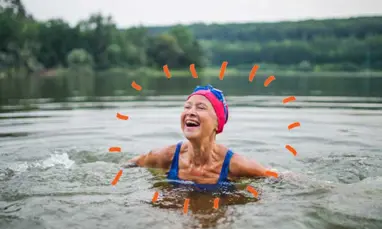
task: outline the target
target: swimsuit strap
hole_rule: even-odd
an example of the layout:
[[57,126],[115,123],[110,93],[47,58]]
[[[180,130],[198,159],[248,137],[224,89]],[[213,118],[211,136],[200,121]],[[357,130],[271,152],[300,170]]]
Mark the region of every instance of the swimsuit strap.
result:
[[[173,157],[170,169],[168,173],[167,178],[171,180],[179,180],[178,176],[179,166],[179,156],[181,148],[182,142],[178,142],[180,143],[177,143],[176,149]],[[229,167],[231,159],[234,153],[230,150],[228,150],[225,157],[222,168],[220,174],[218,182],[223,182],[228,181]]]
[[219,179],[219,182],[228,181],[229,168],[231,157],[232,159],[233,153],[231,150],[228,150],[225,157],[221,171]]
[[173,157],[170,169],[168,173],[167,179],[177,180],[178,179],[178,175],[179,165],[178,167],[179,156],[181,148],[182,142],[178,142],[180,143],[177,143],[176,149]]

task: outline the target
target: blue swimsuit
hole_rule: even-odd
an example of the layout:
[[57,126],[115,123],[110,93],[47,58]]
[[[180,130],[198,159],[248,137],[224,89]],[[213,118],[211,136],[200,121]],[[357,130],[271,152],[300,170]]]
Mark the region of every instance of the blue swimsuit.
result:
[[167,175],[167,179],[169,179],[171,184],[187,184],[192,186],[198,190],[206,191],[225,190],[229,189],[233,187],[233,185],[228,179],[228,177],[230,161],[234,153],[230,150],[227,151],[223,164],[218,181],[216,184],[200,184],[190,181],[181,180],[178,176],[179,166],[179,156],[181,148],[182,142],[179,142],[177,145],[176,150],[174,154],[172,162],[171,167]]

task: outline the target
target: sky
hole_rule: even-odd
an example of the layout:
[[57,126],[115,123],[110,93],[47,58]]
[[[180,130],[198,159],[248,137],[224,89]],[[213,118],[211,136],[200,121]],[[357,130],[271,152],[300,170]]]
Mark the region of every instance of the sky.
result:
[[54,18],[59,18],[63,19],[74,26],[79,20],[87,19],[91,13],[99,12],[104,15],[111,15],[118,27],[129,27],[139,25],[143,25],[147,26],[158,25],[188,24],[200,22],[209,23],[246,22],[269,22],[290,20],[294,21],[308,19],[337,18],[356,16],[382,16],[382,0],[193,0],[191,1],[173,0],[63,0],[22,0],[28,12],[32,14],[37,20],[46,20]]

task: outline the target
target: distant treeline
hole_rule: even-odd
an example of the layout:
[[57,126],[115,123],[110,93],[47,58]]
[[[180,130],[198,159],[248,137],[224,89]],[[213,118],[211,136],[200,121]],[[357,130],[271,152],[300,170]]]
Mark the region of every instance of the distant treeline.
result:
[[[0,105],[22,98],[54,98],[59,101],[72,96],[107,96],[133,94],[130,84],[135,79],[145,88],[145,93],[178,93],[199,81],[192,78],[188,70],[190,64],[195,64],[202,83],[215,82],[221,63],[228,60],[228,69],[226,75],[232,81],[226,80],[223,87],[228,87],[236,93],[253,93],[253,88],[241,83],[236,85],[233,80],[239,79],[247,81],[248,74],[253,64],[260,64],[257,80],[263,75],[276,74],[280,83],[282,78],[294,79],[283,83],[273,92],[269,91],[265,93],[282,93],[300,84],[295,94],[301,93],[307,95],[315,93],[323,88],[329,89],[319,93],[333,95],[345,95],[380,96],[382,61],[382,17],[351,18],[347,19],[292,22],[209,25],[197,24],[187,26],[118,28],[111,17],[95,13],[74,26],[60,19],[38,21],[31,16],[20,0],[0,0]],[[163,80],[162,66],[168,64],[171,72],[175,76],[171,81]],[[353,79],[343,84],[343,90],[338,90],[339,78]],[[172,85],[177,91],[169,91],[163,84]],[[363,85],[361,89],[354,90],[359,85]],[[264,93],[257,88],[255,93]],[[338,82],[336,86],[331,82]]]
[[154,68],[160,70],[162,65],[167,64],[173,69],[187,69],[192,62],[200,69],[208,65],[218,66],[223,61],[228,61],[231,67],[249,66],[255,63],[261,63],[272,68],[311,71],[333,71],[382,70],[382,17],[365,17],[345,19],[313,20],[294,22],[262,23],[232,24],[195,24],[187,26],[155,27],[139,27],[124,29],[117,28],[111,17],[95,14],[73,26],[60,19],[54,19],[46,21],[38,21],[30,16],[20,0],[0,0],[0,74],[7,75],[26,73],[53,68],[85,65],[90,66],[95,70],[103,70],[117,67],[124,68]]
[[[209,59],[213,65],[219,65],[223,60],[228,60],[230,66],[245,65],[262,62],[280,65],[296,66],[302,70],[331,71],[335,70],[350,71],[365,69],[382,70],[382,17],[359,17],[357,18],[321,20],[310,20],[295,22],[230,24],[195,24],[187,26],[208,51]],[[167,31],[172,27],[149,27],[150,34],[158,34]]]
[[186,28],[181,26],[173,27],[170,31],[154,36],[150,36],[145,28],[118,29],[112,18],[97,14],[93,14],[87,20],[81,21],[75,26],[71,26],[66,22],[60,19],[54,19],[46,21],[38,21],[30,16],[20,0],[0,0],[0,74],[13,75],[60,67],[83,66],[90,66],[97,71],[117,67],[126,67],[137,68],[143,67],[160,69],[165,63],[174,68],[182,68],[194,63],[201,68],[205,65],[204,54],[198,42]]

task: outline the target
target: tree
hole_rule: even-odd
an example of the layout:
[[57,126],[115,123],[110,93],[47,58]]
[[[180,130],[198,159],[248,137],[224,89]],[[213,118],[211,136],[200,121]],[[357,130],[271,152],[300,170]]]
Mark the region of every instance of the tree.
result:
[[67,66],[66,58],[68,53],[72,50],[76,48],[80,48],[79,41],[80,36],[79,31],[74,28],[71,28],[69,24],[60,19],[56,19],[45,22],[39,23],[39,29],[38,38],[40,42],[41,46],[38,56],[39,61],[43,63],[46,68],[53,68],[59,66]]
[[67,61],[70,67],[74,68],[77,67],[92,67],[94,63],[93,60],[93,58],[90,53],[83,49],[74,49],[69,53],[67,57]]
[[149,57],[150,57],[152,67],[159,67],[167,64],[173,68],[179,68],[183,67],[180,62],[180,59],[184,56],[184,52],[179,45],[175,37],[167,34],[162,35],[158,36],[151,39],[151,42],[147,51]]
[[92,68],[93,64],[93,59],[90,53],[83,49],[75,49],[68,54],[67,61],[69,65],[69,71],[65,75],[61,77],[61,81],[68,85],[69,93],[76,96],[88,96],[94,94],[94,73]]
[[[18,0],[2,0],[0,3],[0,52],[3,60],[5,60],[1,67],[10,73],[6,75],[27,75],[32,72],[39,70],[41,66],[36,57],[40,47],[37,35],[38,35],[38,26],[34,20],[26,16],[27,14],[22,3]],[[12,72],[8,71],[13,68]]]
[[81,34],[80,38],[81,40],[81,47],[88,51],[93,57],[96,69],[105,69],[109,67],[107,62],[107,49],[112,42],[116,29],[116,26],[113,21],[111,17],[104,17],[98,13],[90,16],[88,20],[80,22],[77,27]]
[[184,26],[182,26],[178,25],[170,29],[169,34],[174,37],[175,37],[177,42],[179,46],[183,51],[183,56],[182,54],[179,58],[179,62],[180,66],[185,67],[189,66],[190,64],[194,64],[200,68],[203,68],[205,65],[205,60],[203,57],[204,55],[203,50],[199,43],[193,36],[192,32]]

